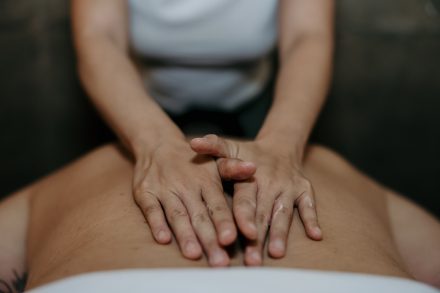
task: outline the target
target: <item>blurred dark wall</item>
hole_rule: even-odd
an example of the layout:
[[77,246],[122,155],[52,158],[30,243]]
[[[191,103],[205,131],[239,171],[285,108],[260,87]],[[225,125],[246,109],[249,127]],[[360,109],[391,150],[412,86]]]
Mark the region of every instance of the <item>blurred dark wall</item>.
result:
[[[440,189],[438,177],[440,173],[440,116],[440,0],[337,0],[337,50],[335,64],[335,77],[330,96],[313,136],[313,140],[334,148],[361,169],[384,184],[406,194],[440,216]],[[0,195],[4,195],[59,167],[97,145],[111,139],[108,129],[103,125],[81,90],[75,73],[74,56],[70,38],[69,15],[69,4],[67,0],[0,0]]]
[[337,50],[336,56],[335,77],[330,97],[322,115],[315,133],[318,140],[336,149],[357,166],[377,180],[410,197],[440,216],[440,116],[440,0],[368,0],[356,1],[338,1]]

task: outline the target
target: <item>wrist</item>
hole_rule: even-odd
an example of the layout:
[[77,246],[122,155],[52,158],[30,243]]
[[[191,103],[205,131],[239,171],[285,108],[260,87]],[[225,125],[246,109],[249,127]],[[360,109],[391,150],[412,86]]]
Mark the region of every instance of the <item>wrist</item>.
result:
[[179,131],[157,132],[143,132],[143,134],[138,135],[131,141],[130,146],[132,153],[136,159],[148,156],[152,152],[159,147],[164,144],[185,143],[185,137],[183,133]]
[[295,166],[300,167],[302,164],[304,153],[306,143],[299,139],[295,139],[294,137],[286,137],[286,135],[270,134],[272,135],[258,136],[255,141],[262,148],[285,157]]

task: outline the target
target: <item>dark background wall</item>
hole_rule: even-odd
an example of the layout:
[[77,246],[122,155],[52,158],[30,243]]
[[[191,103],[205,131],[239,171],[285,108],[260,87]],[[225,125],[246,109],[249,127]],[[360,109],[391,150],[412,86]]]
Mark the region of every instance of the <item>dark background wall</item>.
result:
[[[335,149],[364,171],[381,182],[409,196],[440,216],[440,154],[440,53],[440,0],[337,0],[337,20],[335,76],[329,99],[316,128],[312,139]],[[75,73],[74,56],[70,38],[69,5],[68,0],[0,0],[0,196],[3,196],[72,160],[97,145],[109,140],[111,136],[90,105],[80,87]]]

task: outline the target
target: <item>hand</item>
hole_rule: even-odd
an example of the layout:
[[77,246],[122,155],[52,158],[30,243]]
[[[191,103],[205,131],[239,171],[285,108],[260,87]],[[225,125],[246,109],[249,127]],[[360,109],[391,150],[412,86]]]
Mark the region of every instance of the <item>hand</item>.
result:
[[294,207],[297,207],[308,237],[314,240],[322,240],[322,233],[318,224],[313,190],[310,181],[302,174],[300,165],[289,153],[281,151],[270,142],[264,141],[255,141],[241,142],[219,138],[215,135],[208,135],[202,138],[194,138],[190,143],[193,150],[200,154],[210,155],[219,158],[217,161],[219,172],[222,177],[228,172],[232,172],[230,157],[233,158],[255,163],[257,169],[253,177],[247,180],[235,183],[233,199],[233,211],[238,227],[245,237],[251,240],[245,251],[245,264],[250,265],[262,265],[262,254],[267,231],[270,225],[268,252],[273,258],[279,258],[285,256],[287,239],[293,216]]
[[[172,237],[171,229],[175,236],[181,251],[184,256],[190,259],[200,258],[203,248],[211,266],[226,266],[229,262],[229,258],[222,246],[228,245],[235,241],[237,233],[232,214],[226,201],[215,161],[210,157],[194,153],[184,139],[175,139],[160,143],[152,152],[146,152],[137,158],[134,173],[134,196],[136,202],[143,212],[155,239],[158,243],[165,244],[170,242]],[[252,175],[255,169],[244,167],[235,169],[239,171],[231,174],[234,179]],[[167,220],[172,229],[167,225]]]

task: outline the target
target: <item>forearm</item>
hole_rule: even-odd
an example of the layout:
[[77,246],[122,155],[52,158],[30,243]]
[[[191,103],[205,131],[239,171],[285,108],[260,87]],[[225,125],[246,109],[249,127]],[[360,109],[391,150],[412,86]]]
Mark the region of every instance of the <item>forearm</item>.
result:
[[151,97],[147,94],[140,75],[126,52],[124,52],[104,36],[100,38],[95,36],[82,41],[82,45],[78,50],[78,62],[80,77],[84,86],[92,100],[104,118],[118,135],[124,144],[136,155],[143,148],[152,146],[165,137],[176,137],[183,138],[183,134]]
[[0,292],[7,291],[5,288],[8,286],[14,288],[13,283],[22,278],[26,272],[26,244],[29,208],[29,190],[27,189],[18,192],[1,201],[0,204],[0,236]]
[[289,50],[280,52],[280,69],[278,75],[273,104],[264,124],[256,139],[265,139],[276,142],[280,147],[284,146],[294,150],[296,158],[302,158],[304,148],[317,117],[325,99],[330,82],[332,60],[333,44],[332,37],[327,35],[319,36],[310,35],[298,39]]

